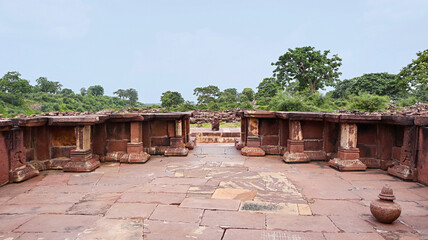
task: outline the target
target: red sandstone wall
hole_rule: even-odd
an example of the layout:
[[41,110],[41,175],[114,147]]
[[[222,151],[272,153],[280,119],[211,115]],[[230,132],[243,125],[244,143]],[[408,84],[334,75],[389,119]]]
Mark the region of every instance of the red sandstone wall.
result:
[[259,120],[259,132],[261,147],[267,154],[280,154],[280,148],[279,141],[280,143],[279,136],[279,121],[281,120],[274,118],[262,118],[260,119]]
[[9,158],[7,144],[6,145],[7,138],[5,135],[9,134],[9,132],[0,132],[0,186],[8,183],[9,181]]
[[428,185],[428,127],[420,127],[419,132],[419,136],[418,153],[417,158],[418,164],[418,181]]
[[74,127],[66,126],[54,126],[50,128],[51,136],[51,158],[70,157],[70,151],[75,149],[76,147],[76,142],[75,129]]
[[107,135],[106,138],[107,145],[106,148],[107,152],[114,152],[119,151],[126,152],[127,148],[127,144],[130,140],[130,123],[128,122],[108,122],[106,128]]

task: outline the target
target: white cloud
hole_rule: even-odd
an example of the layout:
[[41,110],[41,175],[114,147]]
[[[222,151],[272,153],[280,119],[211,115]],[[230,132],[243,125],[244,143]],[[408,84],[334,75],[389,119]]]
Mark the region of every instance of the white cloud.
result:
[[90,29],[89,6],[80,0],[39,0],[35,1],[31,0],[16,0],[10,1],[4,0],[0,2],[0,14],[4,16],[0,20],[5,22],[0,24],[6,26],[7,31],[13,31],[12,33],[22,33],[35,31],[44,35],[61,39],[73,39],[83,37]]

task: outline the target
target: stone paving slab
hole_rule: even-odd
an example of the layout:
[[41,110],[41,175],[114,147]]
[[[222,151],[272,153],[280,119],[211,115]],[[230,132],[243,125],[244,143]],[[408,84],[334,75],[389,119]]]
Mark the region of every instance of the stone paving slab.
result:
[[[135,239],[227,239],[284,239],[288,240],[305,239],[376,239],[399,240],[428,239],[428,187],[417,183],[402,181],[378,169],[370,169],[364,172],[340,172],[330,168],[326,162],[313,162],[305,164],[285,164],[279,156],[267,156],[256,159],[242,156],[231,144],[200,144],[186,157],[172,157],[154,156],[145,164],[104,163],[92,173],[66,173],[54,170],[44,171],[38,176],[19,184],[10,184],[0,188],[0,239]],[[402,206],[402,216],[392,224],[380,224],[371,215],[369,209],[370,201],[377,199],[377,195],[385,183],[391,184],[397,197],[396,202]]]
[[265,214],[260,213],[238,212],[232,211],[234,212],[228,211],[209,211],[205,211],[200,225],[205,226],[214,226],[223,228],[227,229],[231,228],[254,229],[265,229]]
[[186,208],[179,208],[178,206],[164,205],[158,205],[154,211],[150,216],[150,220],[155,220],[172,222],[195,223],[199,223],[201,220],[204,210],[200,209]]
[[157,205],[155,204],[133,203],[114,203],[108,211],[105,216],[107,218],[136,218],[147,219],[152,213],[153,212]]
[[191,239],[206,240],[220,240],[225,230],[218,228],[212,228],[203,226],[199,226],[198,224],[189,223],[169,222],[157,221],[149,220],[144,222],[144,240],[168,240],[172,239],[177,240],[187,240]]
[[252,240],[324,240],[322,233],[313,233],[291,232],[283,231],[261,230],[237,229],[227,229],[224,236],[223,240],[235,240],[239,239]]
[[239,208],[241,202],[239,200],[223,199],[214,199],[192,198],[186,198],[180,205],[180,207],[187,208],[205,209],[216,210],[224,210],[237,211]]
[[83,231],[86,227],[91,225],[102,217],[97,216],[69,215],[61,215],[45,214],[43,215],[38,215],[32,218],[28,221],[17,228],[14,232],[31,232],[35,233],[46,232],[76,232]]

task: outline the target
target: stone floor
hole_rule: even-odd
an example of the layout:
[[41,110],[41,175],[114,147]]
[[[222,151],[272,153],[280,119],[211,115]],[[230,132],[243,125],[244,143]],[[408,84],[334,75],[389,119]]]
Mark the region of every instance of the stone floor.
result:
[[[129,164],[105,163],[93,173],[64,173],[60,171],[44,171],[41,175],[23,183],[6,185],[0,188],[0,239],[200,239],[209,240],[264,239],[298,240],[303,239],[365,239],[369,240],[384,239],[428,239],[428,187],[415,183],[402,181],[390,176],[379,170],[369,170],[365,172],[339,172],[328,167],[325,162],[314,162],[306,164],[284,164],[279,156],[252,158],[243,157],[230,145],[200,145],[186,157],[153,157],[145,164]],[[369,206],[370,201],[376,199],[381,187],[388,182],[393,188],[403,211],[398,221],[391,225],[380,224],[370,215]]]

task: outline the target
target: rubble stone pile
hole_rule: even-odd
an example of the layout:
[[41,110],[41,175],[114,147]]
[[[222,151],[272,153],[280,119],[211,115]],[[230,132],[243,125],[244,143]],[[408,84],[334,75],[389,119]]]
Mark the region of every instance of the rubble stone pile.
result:
[[391,104],[387,107],[385,111],[379,111],[371,112],[365,111],[351,110],[353,111],[345,110],[339,110],[338,113],[342,113],[358,115],[428,115],[428,104],[426,103],[422,103],[420,104],[416,104],[411,106],[403,107],[402,108],[397,106],[393,104]]
[[242,111],[242,109],[233,109],[231,110],[218,111],[202,110],[195,110],[193,113],[193,117],[190,118],[190,123],[193,124],[211,123],[214,119],[216,117],[218,118],[219,122],[239,122],[241,118],[237,116],[237,113]]

